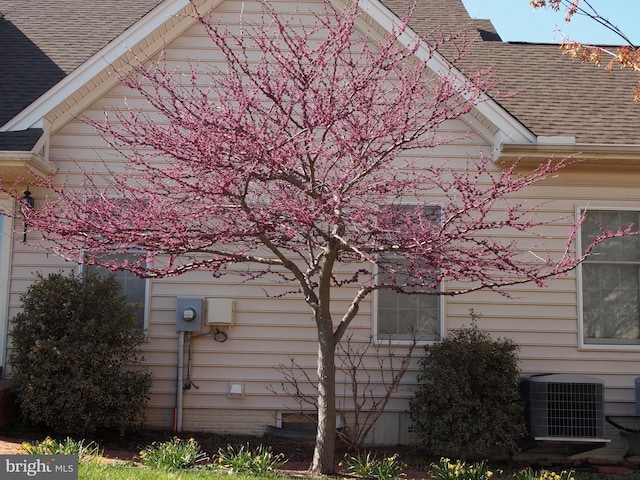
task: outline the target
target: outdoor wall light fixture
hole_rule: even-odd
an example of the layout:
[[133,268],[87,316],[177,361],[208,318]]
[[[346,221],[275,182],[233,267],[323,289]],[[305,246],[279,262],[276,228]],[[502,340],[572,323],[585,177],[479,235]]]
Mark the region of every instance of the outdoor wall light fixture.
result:
[[26,243],[27,235],[27,226],[28,228],[27,220],[26,209],[33,209],[35,204],[34,200],[31,196],[31,193],[28,189],[23,192],[24,194],[22,198],[23,208],[22,212],[23,216],[24,229],[23,236],[23,243]]

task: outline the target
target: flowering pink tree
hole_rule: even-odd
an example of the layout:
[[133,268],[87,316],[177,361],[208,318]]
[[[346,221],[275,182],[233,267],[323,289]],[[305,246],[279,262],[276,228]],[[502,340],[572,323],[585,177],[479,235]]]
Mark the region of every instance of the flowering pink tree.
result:
[[[301,294],[313,313],[318,335],[318,427],[312,472],[329,474],[334,468],[336,411],[335,398],[335,354],[337,345],[357,313],[362,300],[379,288],[408,293],[456,295],[481,289],[496,289],[526,282],[541,284],[548,278],[575,268],[580,259],[568,253],[560,258],[522,251],[504,233],[510,230],[534,235],[540,225],[530,207],[508,197],[561,169],[564,162],[549,162],[525,174],[514,167],[499,168],[481,155],[464,166],[433,163],[425,154],[457,138],[445,129],[447,122],[471,112],[492,85],[486,71],[464,80],[452,66],[435,74],[431,66],[440,57],[422,44],[403,47],[397,39],[406,31],[406,21],[380,42],[368,39],[356,26],[363,19],[356,5],[345,11],[337,11],[328,0],[313,24],[301,25],[296,15],[283,17],[265,2],[262,22],[244,24],[234,31],[196,16],[223,60],[220,65],[193,64],[187,73],[169,69],[163,59],[138,67],[122,81],[145,100],[143,109],[127,106],[94,124],[114,150],[120,153],[125,166],[110,164],[106,176],[84,171],[84,185],[75,187],[55,177],[41,184],[53,193],[43,206],[25,212],[30,230],[43,232],[41,245],[73,261],[84,255],[87,261],[149,277],[164,277],[202,269],[221,277],[235,263],[252,264],[247,276],[277,275]],[[347,309],[335,320],[331,302],[334,287],[351,286],[355,293]],[[138,260],[118,264],[105,254],[143,251]],[[457,289],[437,289],[443,280],[456,281]],[[406,204],[439,208],[406,208]]]

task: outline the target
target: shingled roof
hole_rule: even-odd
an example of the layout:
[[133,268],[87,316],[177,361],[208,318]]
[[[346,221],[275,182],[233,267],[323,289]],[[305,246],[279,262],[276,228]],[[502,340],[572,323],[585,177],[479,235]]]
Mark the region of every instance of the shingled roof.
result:
[[[476,38],[472,51],[459,66],[463,70],[492,66],[499,81],[499,91],[516,93],[509,97],[497,97],[497,102],[537,136],[574,136],[577,143],[596,144],[640,144],[640,105],[633,103],[632,87],[637,80],[637,74],[629,71],[605,72],[592,65],[579,63],[561,55],[557,45],[526,43],[502,42],[489,20],[471,19],[460,0],[422,0],[417,3],[411,22],[412,29],[422,33],[444,29],[455,31],[467,29],[469,38]],[[4,17],[0,22],[0,125],[5,123],[159,4],[162,0],[48,0],[44,1],[0,0],[0,10]],[[382,0],[383,4],[400,16],[404,15],[411,4],[411,0]]]
[[30,151],[35,146],[37,142],[43,134],[43,130],[38,128],[29,129],[18,131],[0,132],[0,151]]
[[629,70],[615,70],[609,73],[592,64],[585,64],[562,55],[557,45],[521,43],[482,42],[472,50],[468,60],[470,65],[486,65],[490,62],[497,76],[500,91],[515,93],[512,97],[499,98],[498,102],[537,136],[573,136],[577,144],[640,144],[640,105],[634,102],[633,87],[638,80],[638,74]]
[[[633,87],[639,78],[637,73],[629,70],[615,70],[609,73],[592,64],[585,64],[562,55],[558,45],[554,44],[503,42],[489,20],[471,18],[460,0],[422,0],[417,3],[410,26],[415,30],[426,34],[443,29],[457,32],[466,30],[468,40],[475,39],[471,52],[457,65],[464,71],[491,66],[498,82],[497,90],[504,95],[496,97],[497,102],[537,136],[573,136],[578,144],[640,144],[640,105],[633,102]],[[400,15],[410,7],[410,0],[381,0],[388,8]]]
[[10,0],[0,0],[0,70],[0,127],[68,74],[78,67],[161,2],[161,0],[44,0],[40,1]]

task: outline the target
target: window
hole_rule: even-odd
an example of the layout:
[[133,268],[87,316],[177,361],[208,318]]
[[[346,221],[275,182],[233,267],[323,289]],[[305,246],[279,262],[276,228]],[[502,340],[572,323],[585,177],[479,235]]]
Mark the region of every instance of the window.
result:
[[[437,341],[441,339],[442,323],[442,296],[435,294],[402,294],[389,289],[381,289],[375,292],[374,302],[375,306],[374,322],[375,336],[377,340],[411,341],[414,337],[420,341]],[[395,273],[379,272],[379,284],[387,283],[391,276],[395,276],[397,282],[402,283],[403,279],[401,274]],[[401,255],[386,253],[384,259],[398,265],[400,272],[405,261]],[[439,222],[440,209],[436,207],[427,207],[425,211]],[[409,205],[403,205],[402,209],[415,208]]]
[[[115,277],[121,284],[121,294],[126,295],[128,303],[135,306],[138,319],[137,329],[145,330],[145,320],[147,288],[147,281],[127,271],[121,270],[113,272]],[[109,273],[106,269],[93,265],[87,265],[87,272],[91,273],[94,272],[99,274],[105,276]],[[114,256],[120,261],[128,260],[131,262],[139,258],[139,254],[119,254]]]
[[[609,239],[600,244],[580,267],[582,336],[585,344],[640,344],[640,236],[628,236]],[[593,237],[599,234],[602,229],[614,231],[620,227],[625,228],[632,224],[636,229],[640,223],[640,211],[587,210],[580,237],[582,253],[591,244]]]

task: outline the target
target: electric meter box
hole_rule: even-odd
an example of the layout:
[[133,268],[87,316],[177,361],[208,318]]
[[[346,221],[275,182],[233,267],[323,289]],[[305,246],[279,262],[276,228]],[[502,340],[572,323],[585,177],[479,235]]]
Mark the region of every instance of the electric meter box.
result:
[[234,300],[227,298],[217,298],[211,297],[205,299],[206,305],[206,324],[212,326],[217,325],[221,326],[226,325],[230,325],[233,323],[234,311]]
[[203,302],[201,298],[177,298],[177,307],[176,330],[179,332],[187,332],[200,331],[202,327],[203,309]]

